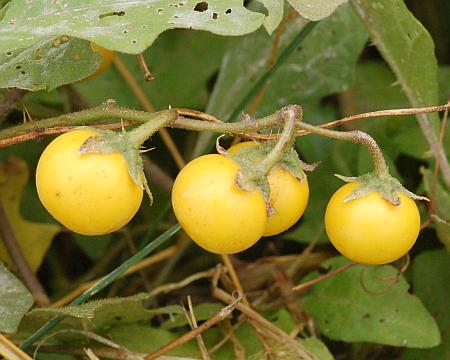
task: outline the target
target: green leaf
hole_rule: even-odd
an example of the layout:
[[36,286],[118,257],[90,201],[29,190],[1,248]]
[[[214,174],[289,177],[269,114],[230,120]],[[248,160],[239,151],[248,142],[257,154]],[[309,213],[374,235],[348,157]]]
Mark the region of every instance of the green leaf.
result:
[[402,356],[402,360],[443,360],[450,359],[450,309],[449,305],[450,293],[450,289],[448,285],[450,284],[450,256],[444,249],[423,252],[414,259],[412,270],[413,284],[415,292],[421,299],[426,307],[435,318],[439,326],[442,336],[441,345],[435,348],[423,350],[415,349],[408,349],[403,352]]
[[128,1],[81,0],[61,1],[56,4],[51,0],[34,1],[22,0],[13,0],[9,5],[4,18],[0,21],[0,36],[3,40],[0,44],[0,53],[26,48],[37,42],[53,36],[60,36],[64,35],[80,38],[94,42],[108,49],[133,54],[141,53],[154,42],[158,35],[169,29],[178,28],[185,28],[210,31],[222,35],[242,35],[254,31],[261,26],[266,17],[262,14],[249,11],[243,5],[242,0],[211,0],[207,2],[187,0],[170,2],[161,0],[149,1],[144,0]]
[[0,332],[9,333],[15,333],[21,320],[24,315],[31,307],[34,301],[32,296],[24,285],[11,273],[7,270],[3,263],[0,263]]
[[[434,319],[427,311],[418,298],[408,292],[408,284],[403,276],[399,276],[397,282],[392,286],[392,277],[398,276],[397,270],[389,265],[377,267],[357,265],[331,278],[314,285],[303,300],[304,306],[315,318],[322,334],[334,340],[350,342],[371,342],[395,346],[425,348],[437,346],[440,342],[440,336],[438,328]],[[350,262],[344,257],[336,257],[324,262],[323,266],[330,267],[330,272]]]
[[[208,98],[208,91],[207,87],[209,79],[220,66],[221,59],[229,39],[205,32],[190,32],[186,30],[174,30],[163,33],[144,54],[145,59],[155,78],[150,82],[146,82],[142,72],[134,56],[120,56],[156,110],[157,109],[165,109],[171,106],[198,109],[204,109]],[[107,71],[96,78],[74,84],[75,87],[91,106],[100,105],[110,98],[114,99],[122,106],[127,106],[133,108],[143,108],[132,91],[128,91],[128,85],[113,66]],[[108,89],[107,93],[103,89]]]
[[33,91],[44,89],[49,91],[59,86],[77,81],[93,73],[95,69],[99,67],[102,62],[102,57],[98,52],[94,52],[91,47],[89,42],[78,39],[65,36],[58,37],[54,37],[43,39],[29,47],[0,54],[0,87],[16,87]]
[[59,326],[59,328],[71,328],[80,329],[101,330],[119,325],[147,321],[151,319],[156,315],[165,314],[176,314],[182,312],[180,306],[175,305],[154,309],[146,309],[145,302],[148,298],[148,294],[139,294],[134,296],[122,298],[109,298],[93,301],[80,305],[71,305],[60,308],[44,308],[36,309],[27,314],[20,327],[25,331],[30,331],[34,330],[56,315],[62,315],[66,316]]
[[[270,114],[283,106],[294,103],[298,104],[314,102],[331,93],[343,91],[351,80],[354,67],[358,57],[366,42],[367,38],[364,28],[350,6],[343,6],[331,17],[319,23],[304,41],[299,50],[293,54],[271,79],[268,87],[261,101],[255,116]],[[262,30],[233,42],[224,58],[218,80],[206,111],[225,119],[233,112],[235,104],[242,100],[254,84],[267,69],[266,63],[270,56],[273,40]],[[279,52],[286,47],[304,26],[305,21],[299,18],[292,21],[282,37]],[[308,121],[308,114],[305,114],[305,120]]]
[[[108,331],[108,336],[115,342],[135,352],[147,354],[152,352],[164,345],[175,340],[181,336],[179,334],[158,328],[154,328],[149,326],[134,324],[132,325],[117,326]],[[168,352],[168,354],[174,356],[192,357],[199,358],[201,355],[196,340],[194,339]]]
[[[438,101],[437,63],[434,53],[434,46],[432,38],[424,27],[412,14],[402,0],[352,0],[354,7],[369,31],[372,40],[394,73],[410,104],[416,107],[436,105]],[[436,113],[430,114],[418,114],[417,116],[421,129],[434,153],[445,159],[445,155],[439,149],[436,129],[439,119]],[[443,167],[448,165],[440,163]]]
[[317,338],[315,337],[310,337],[308,338],[300,340],[305,347],[305,348],[317,356],[318,359],[323,360],[333,360],[334,358],[324,343]]
[[268,11],[268,15],[264,20],[263,24],[267,32],[270,34],[277,28],[283,17],[284,7],[284,0],[257,0],[265,6]]
[[[60,230],[60,226],[55,224],[43,224],[31,222],[23,218],[19,208],[23,190],[28,181],[29,175],[26,162],[11,156],[0,162],[0,200],[5,210],[9,222],[14,233],[15,237],[32,269],[36,271],[42,263],[43,258],[51,244],[54,237]],[[0,261],[5,262],[6,266],[13,267],[14,263],[10,257],[2,241],[0,241]]]
[[[450,195],[449,191],[445,189],[444,185],[438,180],[435,184],[435,207],[434,222],[436,227],[437,233],[439,239],[446,247],[449,252],[450,250],[450,220],[449,216],[450,212]],[[425,188],[428,194],[432,194],[433,175],[433,171],[423,168],[421,170],[423,177]]]
[[349,0],[288,0],[290,4],[294,7],[299,14],[304,17],[311,20],[317,21],[329,16],[335,11],[337,7],[348,1]]
[[[300,47],[287,60],[270,79],[254,116],[265,116],[288,104],[296,104],[305,105],[305,109],[309,107],[316,107],[322,97],[346,89],[352,78],[354,66],[367,40],[367,36],[363,26],[350,6],[343,6],[331,17],[319,23],[305,39]],[[267,70],[267,62],[271,56],[273,39],[261,30],[233,42],[224,57],[218,79],[205,111],[211,113],[222,119],[228,119],[233,112],[236,104],[240,103]],[[305,25],[305,19],[298,18],[291,21],[282,36],[278,53],[281,53],[298,34]],[[200,134],[193,154],[197,157],[211,141],[211,133]],[[304,117],[305,121],[309,121],[309,114],[305,112]]]
[[[195,317],[197,321],[201,321],[206,320],[212,317],[223,308],[223,305],[218,303],[203,303],[194,307]],[[188,324],[188,321],[184,313],[180,313],[173,316],[164,322],[161,326],[162,329],[170,330],[179,327],[183,326]]]

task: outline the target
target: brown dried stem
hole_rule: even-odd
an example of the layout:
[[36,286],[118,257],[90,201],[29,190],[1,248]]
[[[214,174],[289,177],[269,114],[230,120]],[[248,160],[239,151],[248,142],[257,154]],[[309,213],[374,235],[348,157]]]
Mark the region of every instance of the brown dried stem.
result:
[[39,281],[36,275],[31,268],[30,265],[24,255],[16,238],[14,231],[11,226],[3,206],[0,201],[0,234],[8,253],[14,262],[21,276],[34,298],[38,306],[45,306],[50,303],[49,299],[43,287]]
[[155,359],[173,349],[176,347],[185,343],[208,329],[223,320],[231,314],[242,299],[242,294],[237,298],[233,298],[233,301],[227,306],[214,315],[214,316],[203,323],[198,327],[192,330],[174,341],[169,343],[152,353],[148,355],[143,359],[150,360]]
[[144,74],[144,77],[146,81],[150,81],[154,79],[154,78],[147,65],[144,57],[142,53],[141,53],[137,55],[138,62],[140,67]]
[[292,291],[299,291],[304,290],[310,287],[311,286],[334,276],[345,271],[358,264],[359,263],[353,262],[352,262],[326,274],[320,276],[316,278],[306,282],[298,285],[292,288]]
[[0,355],[4,357],[5,359],[10,360],[31,360],[33,359],[29,356],[19,348],[7,338],[1,334],[0,335]]

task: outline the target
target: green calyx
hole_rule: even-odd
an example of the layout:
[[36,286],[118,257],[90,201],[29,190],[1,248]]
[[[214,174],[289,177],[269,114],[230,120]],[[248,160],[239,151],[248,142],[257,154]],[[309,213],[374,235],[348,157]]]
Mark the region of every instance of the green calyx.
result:
[[147,192],[151,204],[153,201],[153,197],[147,182],[144,172],[144,168],[139,148],[136,148],[132,141],[130,141],[129,135],[124,129],[119,132],[113,132],[115,131],[87,127],[100,135],[98,136],[93,136],[87,139],[82,145],[78,151],[78,154],[100,153],[104,154],[115,153],[120,153],[124,156],[128,169],[129,174],[135,184]]
[[296,178],[302,181],[306,178],[305,171],[313,171],[318,164],[309,165],[301,161],[297,153],[293,147],[289,147],[285,152],[283,152],[277,162],[267,169],[261,166],[263,160],[273,149],[276,144],[275,140],[262,143],[255,142],[255,146],[246,146],[239,149],[235,152],[231,153],[224,149],[217,143],[217,149],[219,153],[226,156],[239,164],[240,170],[236,182],[239,188],[248,191],[260,190],[267,204],[269,214],[273,211],[269,201],[270,190],[270,186],[268,181],[268,177],[271,171],[278,166],[280,166],[291,174]]
[[401,200],[398,194],[401,193],[415,200],[421,200],[430,201],[425,197],[416,195],[405,188],[403,186],[397,179],[388,174],[377,175],[376,173],[368,173],[358,177],[347,177],[336,174],[334,175],[345,182],[355,182],[360,184],[352,193],[344,199],[344,202],[362,198],[373,192],[377,192],[387,201],[393,205],[397,206],[401,204]]

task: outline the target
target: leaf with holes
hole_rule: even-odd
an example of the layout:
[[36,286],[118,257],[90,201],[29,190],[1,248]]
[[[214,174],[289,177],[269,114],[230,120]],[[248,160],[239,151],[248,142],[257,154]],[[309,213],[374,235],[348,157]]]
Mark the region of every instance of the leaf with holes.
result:
[[11,333],[15,333],[22,318],[32,305],[33,303],[33,298],[29,292],[24,286],[13,274],[8,271],[4,265],[0,262],[0,285],[1,283],[0,292],[0,332]]
[[[408,292],[409,285],[404,278],[394,267],[387,265],[378,267],[357,265],[329,279],[323,281],[311,287],[309,293],[303,298],[303,303],[308,312],[315,318],[322,334],[334,340],[350,342],[372,342],[387,345],[420,348],[428,348],[436,346],[440,343],[440,337],[439,330],[435,321],[418,298]],[[350,263],[345,257],[339,256],[326,261],[322,264],[331,271]],[[317,273],[308,278],[317,277]],[[393,282],[398,275],[398,282]]]
[[349,0],[288,0],[291,5],[295,8],[300,15],[306,18],[311,20],[316,21],[320,20],[329,16],[335,11],[337,7],[348,1]]
[[283,17],[284,7],[284,0],[259,0],[266,8],[268,11],[268,15],[265,19],[263,24],[268,33],[271,34],[277,28]]
[[[318,101],[322,97],[332,93],[343,91],[351,80],[355,64],[367,40],[367,36],[364,27],[350,6],[343,6],[331,17],[319,23],[303,42],[300,48],[290,56],[271,79],[258,108],[255,116],[266,115],[286,105],[294,103],[300,104]],[[273,40],[264,32],[260,30],[234,42],[224,57],[218,80],[206,111],[225,119],[229,117],[235,106],[250,90],[267,69],[267,62],[271,55]],[[298,18],[291,21],[281,39],[279,54],[290,43],[301,30],[305,24],[304,19]]]
[[[21,196],[24,188],[28,180],[28,171],[26,163],[18,158],[10,157],[0,163],[0,200],[4,208],[8,221],[25,257],[34,271],[38,269],[56,233],[60,231],[60,226],[55,224],[41,224],[28,221],[22,217],[19,208]],[[7,267],[13,267],[14,263],[9,256],[7,251],[1,240],[0,243],[0,261],[4,261]]]
[[154,42],[158,35],[168,29],[185,28],[210,31],[222,35],[242,35],[254,31],[261,26],[266,18],[263,14],[246,10],[241,0],[214,0],[204,1],[180,0],[171,2],[163,0],[110,1],[98,0],[63,0],[56,2],[52,0],[12,0],[8,7],[5,16],[0,22],[0,53],[26,48],[49,37],[65,35],[85,39],[96,43],[108,49],[133,54],[141,53]]
[[92,50],[89,42],[66,36],[54,37],[42,40],[27,48],[8,52],[0,55],[0,87],[16,87],[33,91],[44,89],[49,91],[62,85],[72,83],[86,77],[95,71],[99,67],[102,62],[102,57],[99,53]]

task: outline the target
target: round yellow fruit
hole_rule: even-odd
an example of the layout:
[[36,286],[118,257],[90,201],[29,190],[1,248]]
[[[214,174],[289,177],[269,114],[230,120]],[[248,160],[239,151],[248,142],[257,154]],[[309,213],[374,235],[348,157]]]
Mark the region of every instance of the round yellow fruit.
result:
[[239,189],[236,184],[239,167],[237,163],[222,155],[212,154],[194,159],[182,169],[176,178],[172,192],[172,203],[175,214],[180,224],[193,241],[203,248],[213,253],[230,254],[242,251],[252,246],[263,236],[267,222],[266,205],[261,193],[257,190],[250,192]]
[[401,204],[396,206],[383,199],[379,193],[375,192],[361,198],[344,202],[345,198],[351,194],[359,183],[348,183],[337,190],[328,203],[325,215],[325,226],[328,237],[337,250],[346,257],[356,262],[367,264],[384,264],[397,260],[408,252],[414,244],[418,236],[420,228],[420,215],[414,200],[400,193]]
[[74,232],[86,235],[98,235],[112,232],[127,224],[139,209],[143,195],[142,189],[134,183],[128,172],[128,168],[124,157],[121,153],[99,154],[95,153],[78,155],[78,151],[82,144],[90,137],[98,135],[95,131],[84,129],[78,129],[61,135],[55,139],[46,147],[39,160],[36,172],[36,184],[38,195],[43,205],[55,219]]

